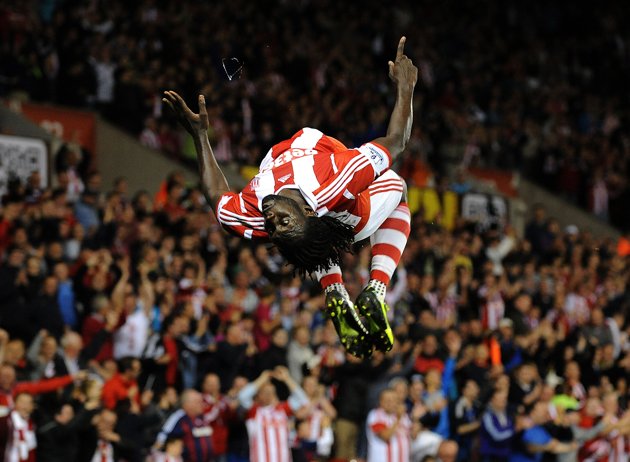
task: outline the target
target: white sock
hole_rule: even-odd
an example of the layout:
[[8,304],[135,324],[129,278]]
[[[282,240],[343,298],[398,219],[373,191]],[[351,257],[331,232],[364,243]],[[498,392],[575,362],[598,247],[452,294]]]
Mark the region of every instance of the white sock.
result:
[[387,286],[381,281],[375,279],[371,279],[368,284],[367,287],[372,288],[380,302],[383,303],[385,299],[386,292]]
[[350,297],[343,283],[333,283],[325,288],[325,293],[327,293],[333,290],[337,290],[342,296],[345,300],[349,302],[352,307],[353,304],[350,299]]

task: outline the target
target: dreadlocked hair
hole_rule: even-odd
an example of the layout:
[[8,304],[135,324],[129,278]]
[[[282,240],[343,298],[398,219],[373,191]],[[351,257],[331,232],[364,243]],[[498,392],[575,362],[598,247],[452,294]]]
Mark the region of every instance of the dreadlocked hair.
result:
[[294,234],[277,237],[272,240],[281,253],[294,268],[295,272],[303,277],[316,271],[324,271],[336,264],[340,264],[343,252],[352,252],[352,246],[354,239],[353,228],[335,218],[328,216],[316,217],[312,216],[307,218],[303,232],[298,235]]

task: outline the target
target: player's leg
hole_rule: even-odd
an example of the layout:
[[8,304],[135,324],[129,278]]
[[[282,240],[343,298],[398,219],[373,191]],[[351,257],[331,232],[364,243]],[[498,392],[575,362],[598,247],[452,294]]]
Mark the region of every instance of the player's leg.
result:
[[[410,212],[406,202],[404,181],[394,172],[389,171],[369,188],[371,209],[369,224],[371,229],[364,229],[357,237],[364,233],[372,233],[370,237],[372,258],[370,268],[370,279],[366,287],[357,298],[356,305],[360,313],[366,317],[366,325],[377,349],[381,351],[388,351],[392,348],[394,339],[387,317],[388,308],[385,302],[386,289],[397,266],[407,242],[410,231]],[[377,226],[376,231],[372,228]]]
[[335,265],[328,270],[314,273],[324,290],[326,298],[325,303],[326,305],[325,312],[328,318],[332,320],[341,342],[350,353],[358,357],[370,357],[373,347],[371,342],[367,341],[369,336],[368,331],[361,321],[350,297],[343,283],[341,268],[337,265]]

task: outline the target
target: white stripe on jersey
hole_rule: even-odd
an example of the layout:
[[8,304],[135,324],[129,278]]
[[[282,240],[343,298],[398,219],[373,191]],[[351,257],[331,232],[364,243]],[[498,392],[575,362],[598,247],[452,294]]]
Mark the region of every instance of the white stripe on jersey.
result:
[[311,432],[309,436],[310,440],[317,441],[321,436],[322,430],[321,428],[322,418],[324,415],[320,409],[314,408],[309,419]]
[[366,430],[368,442],[368,447],[367,462],[397,462],[409,460],[409,450],[411,434],[411,421],[406,415],[401,418],[396,431],[387,443],[380,439],[372,430],[372,426],[378,423],[383,424],[389,427],[393,426],[397,418],[395,415],[385,413],[382,409],[373,409],[368,415],[366,425]]
[[244,226],[249,228],[264,231],[264,224],[255,224],[247,222],[234,218],[227,218],[221,214],[219,216],[221,223],[227,225]]
[[259,172],[261,172],[266,171],[269,167],[270,169],[270,165],[273,161],[274,160],[272,156],[273,154],[273,149],[269,149],[265,157],[261,163],[259,168]]
[[378,194],[386,192],[393,192],[393,191],[402,193],[403,189],[399,187],[382,187],[384,188],[373,189],[375,190],[370,190],[370,194],[375,195],[373,194]]
[[222,209],[220,212],[221,214],[226,216],[227,217],[233,218],[244,221],[249,222],[255,223],[258,222],[264,222],[264,217],[259,217],[244,215],[240,215],[236,213],[232,212],[228,210]]
[[275,181],[272,170],[270,170],[262,174],[257,175],[258,180],[258,184],[255,189],[256,196],[258,200],[258,209],[262,211],[262,201],[265,197],[269,195],[274,194],[275,190]]
[[304,132],[291,143],[291,148],[307,149],[311,149],[315,147],[319,141],[323,136],[323,132],[312,128],[306,127],[301,130]]
[[288,420],[286,414],[282,409],[278,409],[272,406],[258,408],[254,416],[247,419],[246,424],[250,440],[250,452],[251,460],[258,462],[290,462],[290,456],[289,449]]
[[264,217],[255,217],[244,215],[240,215],[225,209],[221,209],[218,214],[226,221],[233,221],[235,220],[241,222],[250,224],[255,227],[260,226],[264,227]]
[[370,190],[379,188],[385,186],[395,186],[403,188],[402,187],[402,182],[399,180],[386,180],[380,182],[376,181],[371,184],[368,188]]
[[303,156],[292,161],[293,166],[294,184],[299,186],[301,190],[315,191],[320,185],[315,174],[314,165],[315,160],[313,156]]
[[352,179],[355,172],[359,171],[370,163],[368,159],[364,157],[354,157],[344,168],[337,178],[327,187],[317,195],[318,203],[320,206],[332,200],[341,190],[345,189]]

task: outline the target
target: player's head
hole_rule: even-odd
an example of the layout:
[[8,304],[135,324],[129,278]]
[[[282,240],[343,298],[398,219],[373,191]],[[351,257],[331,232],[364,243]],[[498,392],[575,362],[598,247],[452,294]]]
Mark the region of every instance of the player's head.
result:
[[315,271],[328,269],[334,264],[340,263],[342,253],[350,250],[354,239],[354,235],[351,227],[332,217],[326,216],[318,217],[309,209],[302,209],[297,202],[287,197],[276,195],[266,196],[263,202],[263,215],[265,219],[265,227],[272,241],[287,260],[299,274],[304,275]]

